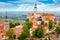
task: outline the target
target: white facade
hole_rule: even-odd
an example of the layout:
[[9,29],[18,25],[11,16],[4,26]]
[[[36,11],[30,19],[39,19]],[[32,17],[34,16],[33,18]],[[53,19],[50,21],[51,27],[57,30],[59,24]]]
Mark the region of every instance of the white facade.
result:
[[7,30],[10,28],[9,24],[10,26],[9,22],[4,22],[4,29],[8,29]]

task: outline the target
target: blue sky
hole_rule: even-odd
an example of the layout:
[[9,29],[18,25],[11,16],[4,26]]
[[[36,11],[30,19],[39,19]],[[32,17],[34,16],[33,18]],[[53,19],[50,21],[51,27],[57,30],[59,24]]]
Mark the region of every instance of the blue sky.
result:
[[[5,10],[10,11],[33,11],[34,10],[34,6],[35,0],[0,0],[0,11],[7,11]],[[60,0],[36,0],[38,11],[60,11]]]

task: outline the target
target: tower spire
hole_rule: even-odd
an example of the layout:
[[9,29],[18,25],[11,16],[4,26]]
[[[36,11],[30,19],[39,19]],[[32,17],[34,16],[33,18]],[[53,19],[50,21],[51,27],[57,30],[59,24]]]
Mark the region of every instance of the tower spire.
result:
[[34,15],[38,14],[37,13],[37,5],[36,0],[35,0],[34,7]]
[[5,19],[7,19],[7,10],[5,14]]
[[7,21],[7,10],[5,13],[5,21]]
[[35,4],[34,8],[37,8],[37,5],[36,0],[35,1],[35,2],[34,6]]

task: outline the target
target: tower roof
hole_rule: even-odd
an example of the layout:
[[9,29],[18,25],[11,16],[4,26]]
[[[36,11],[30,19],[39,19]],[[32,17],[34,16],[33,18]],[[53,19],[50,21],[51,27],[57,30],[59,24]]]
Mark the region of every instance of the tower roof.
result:
[[37,5],[36,2],[34,8],[37,8]]
[[7,19],[7,11],[5,14],[5,19]]
[[34,8],[37,8],[36,0],[35,1],[35,3],[34,6],[35,4]]
[[7,12],[6,10],[5,17],[5,22],[8,22],[7,17]]

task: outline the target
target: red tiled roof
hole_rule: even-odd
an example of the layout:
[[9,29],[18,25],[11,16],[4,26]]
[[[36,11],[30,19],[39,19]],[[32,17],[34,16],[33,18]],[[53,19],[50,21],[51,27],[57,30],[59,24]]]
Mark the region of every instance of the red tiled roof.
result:
[[53,14],[49,14],[46,16],[56,16]]
[[45,26],[44,25],[43,30],[48,30],[48,28],[49,27]]
[[23,31],[22,28],[13,28],[13,29],[15,33],[16,37],[20,36],[20,33]]
[[36,22],[32,24],[35,26],[39,26],[40,25]]
[[4,34],[8,31],[5,29],[4,30],[0,30],[0,33]]
[[14,30],[13,28],[14,32],[18,32],[18,33],[22,32],[22,28],[14,28]]
[[4,21],[0,21],[0,30],[3,30],[4,28]]
[[47,21],[55,19],[51,16],[49,16],[45,17],[46,22]]
[[34,16],[34,14],[33,13],[29,13],[28,16]]
[[39,14],[42,16],[46,16],[47,14],[43,12]]
[[36,30],[36,28],[32,27],[32,30]]

